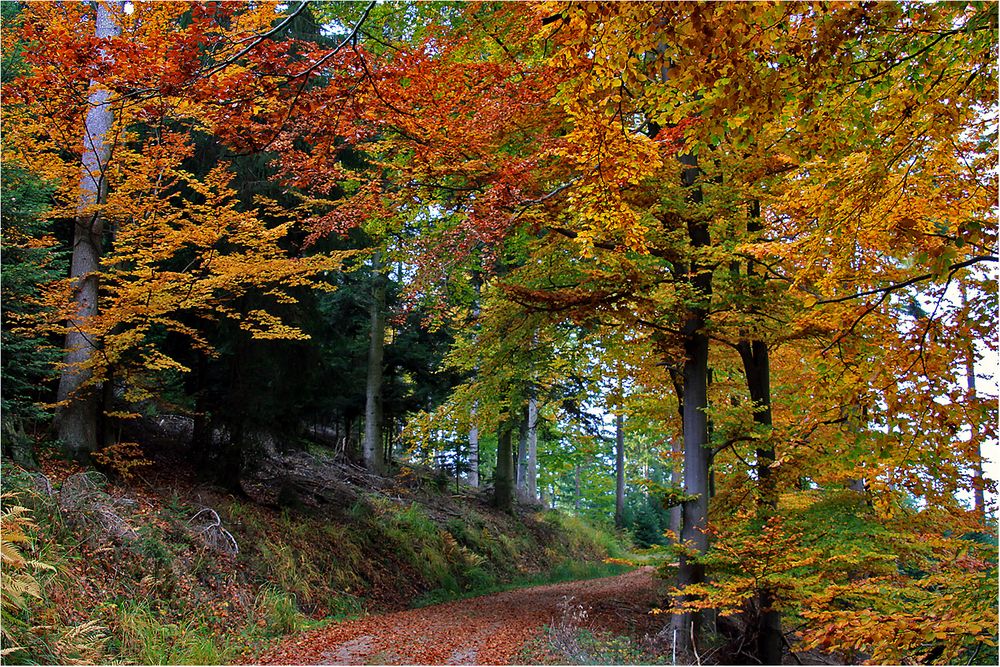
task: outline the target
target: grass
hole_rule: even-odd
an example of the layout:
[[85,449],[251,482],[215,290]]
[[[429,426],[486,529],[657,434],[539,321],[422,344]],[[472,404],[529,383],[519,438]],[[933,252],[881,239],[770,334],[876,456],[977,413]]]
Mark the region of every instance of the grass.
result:
[[669,664],[669,657],[656,654],[639,645],[634,638],[604,631],[594,631],[565,622],[545,627],[541,635],[527,642],[514,659],[515,664],[558,665],[646,665]]
[[485,582],[480,586],[463,591],[456,591],[445,588],[439,588],[431,591],[417,599],[413,604],[414,607],[423,607],[457,600],[466,599],[518,589],[551,584],[592,579],[618,575],[630,571],[631,567],[615,563],[593,562],[570,562],[566,561],[546,572],[519,576],[510,581],[502,582],[493,581]]
[[110,648],[113,652],[140,664],[160,665],[165,664],[220,664],[230,657],[218,637],[194,618],[179,622],[165,620],[165,612],[154,610],[149,602],[131,601],[116,607],[112,622],[108,628],[113,644]]
[[[96,524],[78,524],[58,506],[59,484],[54,497],[36,493],[34,478],[13,466],[4,466],[3,491],[14,491],[36,521],[30,555],[56,568],[39,576],[43,593],[15,617],[23,650],[4,655],[1,663],[58,663],[221,664],[254,659],[269,644],[310,627],[358,616],[386,601],[394,608],[416,604],[420,606],[535,585],[612,575],[628,568],[593,561],[618,554],[623,547],[612,536],[581,521],[547,513],[521,521],[461,502],[445,506],[446,519],[432,518],[442,501],[435,498],[434,511],[419,503],[421,491],[405,503],[370,493],[338,514],[271,509],[226,497],[215,498],[213,506],[240,547],[236,557],[211,550],[191,529],[188,521],[201,506],[186,504],[183,491],[144,497],[144,503],[123,503],[122,518],[137,528],[136,539],[123,541],[102,534]],[[128,487],[106,488],[111,495],[130,496]]]

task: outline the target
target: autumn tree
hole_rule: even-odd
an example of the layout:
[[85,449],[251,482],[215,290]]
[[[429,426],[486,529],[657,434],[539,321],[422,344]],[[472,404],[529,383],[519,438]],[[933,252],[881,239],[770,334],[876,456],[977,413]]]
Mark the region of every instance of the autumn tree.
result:
[[[291,42],[278,43],[272,22],[281,18],[272,4],[252,8],[138,4],[129,15],[120,3],[101,3],[98,7],[38,4],[27,7],[19,31],[5,32],[4,38],[23,40],[25,71],[6,87],[15,114],[5,114],[5,153],[15,162],[32,164],[41,176],[59,183],[52,217],[76,217],[73,280],[47,285],[46,300],[69,337],[69,356],[60,393],[63,439],[74,451],[89,451],[98,445],[97,423],[101,386],[118,391],[131,403],[151,398],[151,377],[189,369],[163,353],[160,342],[165,332],[181,335],[210,355],[204,332],[206,323],[229,317],[257,338],[290,339],[303,336],[262,307],[242,309],[243,296],[256,291],[272,302],[290,302],[294,289],[325,287],[314,278],[341,265],[339,256],[291,256],[285,246],[294,226],[291,215],[264,198],[240,202],[232,185],[233,175],[224,159],[196,178],[188,166],[194,155],[193,130],[217,127],[229,96],[261,101],[267,91],[281,97],[269,74],[291,63]],[[84,160],[84,195],[71,175],[73,159]],[[72,28],[87,19],[101,31],[95,39]],[[257,74],[245,77],[245,58],[254,62]],[[211,42],[216,60],[203,61]],[[85,129],[86,141],[75,140]],[[89,88],[91,99],[79,96]]]
[[[82,175],[80,181],[80,195],[74,231],[70,276],[75,279],[73,298],[77,312],[71,316],[66,335],[66,368],[61,375],[57,399],[64,404],[58,415],[59,436],[69,451],[76,453],[92,452],[98,449],[99,387],[91,382],[93,360],[98,354],[98,343],[84,333],[85,322],[98,313],[98,270],[102,252],[104,223],[102,212],[97,207],[107,201],[108,173],[113,139],[112,134],[114,115],[109,92],[102,81],[92,79],[83,131]],[[121,32],[119,15],[123,13],[124,2],[98,3],[95,22],[95,38],[102,41],[119,36]],[[108,58],[107,52],[99,46],[97,58]]]
[[[964,150],[950,146],[956,137],[981,135],[981,110],[991,105],[989,11],[912,5],[838,6],[819,10],[797,5],[624,5],[557,5],[496,12],[506,20],[500,63],[517,54],[529,68],[506,81],[515,105],[547,90],[551,104],[542,114],[536,108],[516,116],[547,141],[519,142],[517,152],[494,150],[524,133],[503,121],[468,123],[470,104],[489,113],[493,80],[462,60],[468,49],[441,47],[421,63],[439,76],[395,89],[388,80],[379,92],[393,89],[395,142],[405,160],[393,164],[401,181],[444,203],[432,236],[451,255],[424,275],[447,277],[444,270],[481,241],[506,239],[522,230],[531,230],[530,260],[503,277],[501,285],[513,301],[576,320],[609,317],[656,334],[663,361],[677,372],[685,434],[684,552],[679,580],[695,591],[708,545],[709,459],[736,455],[735,442],[752,441],[763,508],[773,504],[770,472],[786,458],[771,448],[767,412],[770,353],[784,327],[803,340],[817,332],[828,337],[820,356],[854,347],[845,366],[885,358],[858,336],[864,319],[887,335],[897,318],[893,309],[874,315],[900,289],[994,259],[995,240],[969,219],[941,224],[942,231],[920,231],[915,204],[927,201],[936,218],[960,206],[979,213],[994,186],[962,167]],[[720,443],[709,439],[708,362],[710,340],[746,357],[742,403],[750,420]],[[400,112],[428,95],[467,71],[477,71],[482,82],[475,100],[456,94],[432,128],[448,127],[447,137]],[[874,394],[868,379],[852,370],[844,384]],[[811,422],[820,432],[840,417],[811,410]],[[778,630],[769,622],[764,651],[773,658]],[[681,615],[677,641],[691,642],[690,626]],[[951,188],[929,177],[935,170],[952,176]],[[852,473],[872,481],[878,473],[859,465]],[[493,54],[486,35],[474,47]],[[851,409],[849,390],[835,409]],[[746,213],[758,201],[761,215]],[[551,50],[537,35],[551,36]]]

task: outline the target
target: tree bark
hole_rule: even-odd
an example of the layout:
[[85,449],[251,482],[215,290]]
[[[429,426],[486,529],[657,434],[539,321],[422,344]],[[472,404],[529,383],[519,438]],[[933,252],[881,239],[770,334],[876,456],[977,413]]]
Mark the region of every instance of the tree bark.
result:
[[[981,519],[985,520],[986,514],[982,460],[981,441],[978,435],[976,422],[972,421],[970,425],[970,437],[974,445],[973,459],[972,463],[973,471],[973,477],[972,481],[974,509]],[[970,340],[965,351],[965,364],[967,395],[967,400],[971,402],[976,399],[975,348]],[[968,303],[965,285],[961,284],[960,289],[961,304],[964,308]]]
[[[689,308],[683,328],[685,357],[682,371],[683,390],[684,493],[691,498],[682,504],[682,521],[681,540],[694,550],[692,557],[680,556],[677,583],[680,588],[704,581],[704,566],[696,559],[707,552],[708,540],[706,533],[709,495],[709,462],[707,408],[709,340],[705,332],[708,305],[712,290],[711,268],[702,265],[695,256],[691,259],[685,279],[692,285],[697,303]],[[693,637],[698,633],[701,618],[699,613],[674,614],[672,623],[678,651],[689,652],[692,648]],[[698,211],[690,211],[687,224],[689,241],[694,252],[709,246],[711,241],[707,222]],[[702,193],[696,182],[700,172],[696,156],[684,155],[678,159],[688,167],[682,174],[683,184],[689,188],[688,203],[695,207],[702,202]]]
[[512,512],[515,482],[514,478],[513,433],[515,426],[511,421],[506,421],[500,425],[498,432],[497,463],[494,475],[494,491],[493,504],[496,509],[507,512]]
[[[985,485],[983,469],[983,460],[981,448],[981,441],[976,432],[976,426],[973,422],[970,426],[970,436],[973,440],[975,447],[973,458],[973,484],[974,506],[975,511],[982,519],[986,519]],[[975,398],[976,394],[974,359],[974,353],[970,346],[966,361],[967,387],[970,400]]]
[[[682,503],[681,510],[682,519],[681,542],[694,549],[694,557],[680,556],[677,585],[681,588],[704,581],[704,566],[695,559],[707,552],[708,540],[704,531],[707,525],[709,462],[709,451],[707,447],[707,382],[708,338],[702,333],[690,334],[685,346],[687,357],[684,364],[684,421],[683,428],[684,450],[684,494],[693,498]],[[691,651],[692,634],[697,634],[700,619],[697,614],[685,613],[674,616],[678,650]],[[697,331],[701,331],[705,321],[696,316]]]
[[471,419],[472,423],[469,430],[468,440],[469,444],[468,461],[469,470],[468,473],[468,483],[474,487],[479,487],[479,430],[475,420],[475,408],[473,408],[471,414]]
[[574,467],[574,509],[578,512],[581,507],[581,500],[582,496],[581,489],[581,467],[578,462]]
[[381,251],[377,251],[373,257],[372,264],[373,283],[370,310],[370,341],[366,390],[365,425],[363,447],[363,456],[365,467],[373,472],[381,474],[384,470],[384,453],[382,440],[383,422],[383,370],[385,323],[385,279],[382,273]]
[[[762,525],[775,514],[778,504],[778,493],[772,465],[776,459],[776,452],[771,433],[773,427],[770,386],[769,351],[763,340],[742,340],[736,345],[742,361],[753,412],[753,421],[765,431],[765,437],[756,448],[757,504],[757,517]],[[781,613],[773,608],[775,602],[774,591],[767,587],[761,587],[757,593],[759,612],[757,620],[757,657],[763,665],[781,665],[783,642]],[[760,231],[760,204],[755,201],[751,206],[747,229],[751,233]],[[754,262],[748,262],[747,277],[751,280],[754,273]]]
[[[468,459],[468,483],[474,487],[479,487],[479,429],[476,420],[476,404],[473,404],[470,413],[470,427],[468,437],[469,446]],[[475,294],[472,306],[472,327],[479,321],[481,313],[481,273],[474,270],[470,278]],[[478,374],[478,367],[475,372]]]
[[517,464],[516,467],[516,488],[519,494],[526,495],[527,489],[526,483],[527,475],[527,453],[529,422],[528,411],[527,406],[525,406],[518,424],[518,445],[516,455]]
[[[753,418],[756,425],[764,426],[769,433],[772,426],[772,420],[769,378],[769,352],[764,342],[756,340],[751,342],[742,341],[737,345],[744,367],[748,387],[754,410]],[[773,591],[765,587],[758,591],[759,612],[757,658],[765,665],[781,665],[783,642],[781,614],[772,608],[775,601]],[[778,500],[777,490],[771,466],[776,459],[776,452],[772,441],[768,439],[756,448],[756,469],[758,492],[757,517],[762,523],[775,514]]]
[[[99,82],[91,80],[88,100],[89,108],[85,121],[80,197],[74,233],[70,275],[74,282],[75,314],[70,318],[65,343],[65,366],[58,385],[57,400],[62,404],[57,415],[58,437],[73,456],[85,456],[99,447],[98,427],[101,409],[101,388],[92,384],[93,372],[91,366],[101,343],[85,333],[86,324],[98,311],[98,274],[102,251],[103,215],[93,208],[106,200],[107,188],[106,174],[112,148],[109,141],[114,115],[110,103],[110,91],[99,87]],[[111,13],[123,4],[116,0],[97,4],[95,36],[100,40],[118,36],[121,30]]]
[[526,478],[525,489],[528,496],[532,501],[537,500],[538,495],[537,486],[537,433],[538,411],[538,400],[533,394],[529,399],[528,408],[527,431],[527,449]]
[[[682,467],[679,462],[683,459],[683,439],[674,438],[671,442],[671,470],[670,477],[672,487],[677,488],[682,487],[683,483],[682,474]],[[680,420],[683,426],[684,409],[683,394],[683,382],[679,374],[672,370],[671,377],[677,397],[677,406]],[[682,509],[679,504],[670,509],[670,528],[676,540],[680,539],[682,524]]]
[[617,529],[624,526],[625,480],[624,423],[624,418],[621,413],[616,416],[616,442],[615,447],[616,461],[615,465],[616,479],[615,525]]
[[[670,522],[669,527],[673,534],[679,539],[682,525],[681,506],[677,505],[670,509]],[[682,486],[682,470],[676,459],[672,461],[671,476],[671,485],[676,488]],[[683,449],[683,445],[682,440],[676,439],[672,439],[671,448],[672,454],[678,458],[682,455]]]

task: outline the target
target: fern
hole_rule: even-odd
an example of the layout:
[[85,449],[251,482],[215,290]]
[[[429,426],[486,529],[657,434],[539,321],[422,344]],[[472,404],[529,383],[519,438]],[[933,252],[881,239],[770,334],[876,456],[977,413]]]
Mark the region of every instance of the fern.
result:
[[[104,629],[92,620],[71,627],[58,623],[51,625],[39,625],[35,622],[39,607],[35,602],[44,603],[43,589],[37,577],[42,573],[57,571],[52,565],[29,557],[34,543],[31,532],[36,526],[27,508],[16,504],[3,507],[0,516],[0,565],[4,573],[0,581],[0,637],[3,645],[0,649],[0,663],[34,662],[66,664],[92,664],[101,662],[105,642]],[[17,502],[15,493],[0,494],[0,500]]]
[[[34,525],[29,516],[27,508],[16,505],[4,507],[0,519],[0,567],[4,573],[0,581],[0,612],[4,622],[0,628],[0,635],[5,646],[0,652],[0,656],[5,656],[21,648],[17,646],[12,629],[26,624],[15,615],[15,611],[27,611],[30,598],[41,600],[41,587],[34,574],[39,571],[55,569],[48,564],[28,558],[23,551],[31,546],[31,539],[27,533]],[[9,493],[0,496],[2,500],[14,499],[14,495]]]
[[[35,525],[27,515],[27,508],[15,505],[4,508],[0,517],[0,561],[4,574],[0,588],[0,605],[6,613],[16,609],[27,609],[28,597],[41,599],[41,588],[34,574],[42,570],[55,570],[52,566],[40,561],[27,558],[21,550],[32,545],[27,531]],[[2,498],[12,498],[14,494],[3,494]]]

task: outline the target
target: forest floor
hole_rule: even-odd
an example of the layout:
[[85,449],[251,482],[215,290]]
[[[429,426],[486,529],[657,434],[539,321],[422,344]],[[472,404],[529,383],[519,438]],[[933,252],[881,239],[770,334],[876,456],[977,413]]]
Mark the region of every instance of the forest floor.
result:
[[545,655],[532,653],[531,640],[545,632],[558,633],[570,624],[574,630],[636,634],[646,630],[636,626],[636,619],[644,619],[656,600],[656,585],[653,567],[645,567],[619,576],[538,586],[343,622],[290,637],[254,661],[260,664],[499,664],[548,662]]

